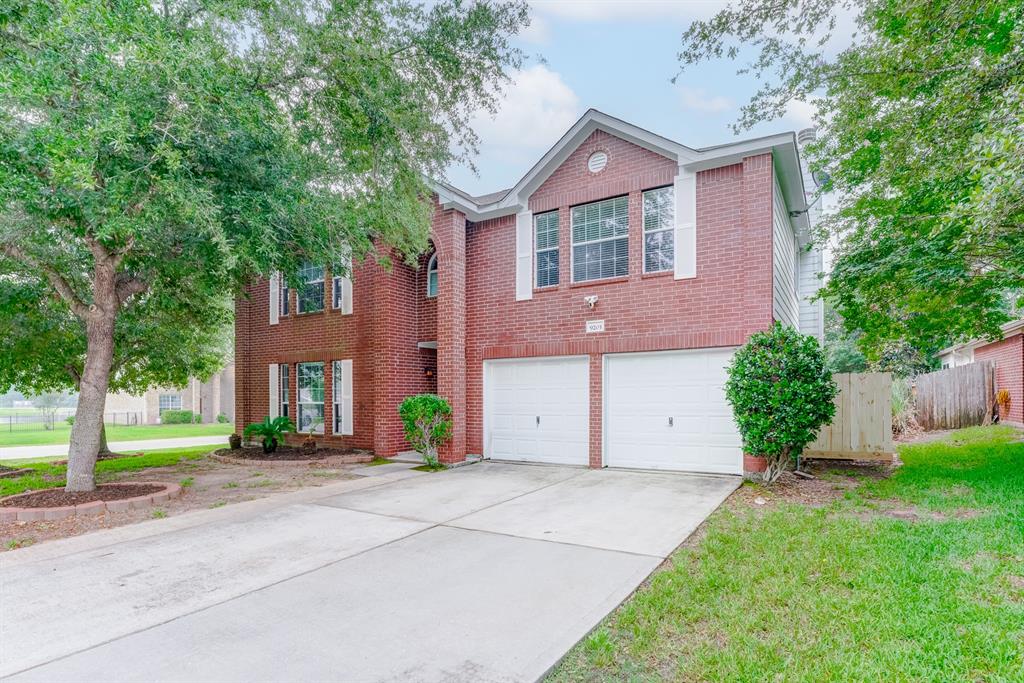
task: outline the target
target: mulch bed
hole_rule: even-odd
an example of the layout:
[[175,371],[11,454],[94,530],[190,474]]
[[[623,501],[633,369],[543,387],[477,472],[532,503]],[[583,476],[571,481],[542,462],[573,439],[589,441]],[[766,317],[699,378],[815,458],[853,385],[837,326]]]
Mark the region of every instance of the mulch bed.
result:
[[52,508],[79,505],[95,501],[110,501],[121,500],[156,493],[164,490],[166,486],[147,484],[101,484],[94,491],[69,493],[61,489],[50,489],[37,491],[26,495],[19,495],[0,499],[0,507],[39,508]]
[[[300,448],[291,446],[278,446],[274,453],[266,454],[260,446],[256,447],[245,447],[238,449],[221,449],[216,451],[215,455],[233,459],[241,459],[266,462],[281,461],[307,461],[320,460],[334,456],[352,456],[364,454],[366,452],[348,448],[321,447],[311,454],[304,451]],[[368,458],[373,459],[370,455],[366,454]]]

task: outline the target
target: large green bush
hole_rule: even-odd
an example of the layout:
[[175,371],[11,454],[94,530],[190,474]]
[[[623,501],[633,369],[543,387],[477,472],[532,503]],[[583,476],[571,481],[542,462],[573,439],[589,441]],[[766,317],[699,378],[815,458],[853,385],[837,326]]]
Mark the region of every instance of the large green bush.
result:
[[765,481],[773,482],[816,436],[818,430],[833,418],[835,410],[833,402],[838,390],[826,365],[825,354],[815,338],[801,334],[789,327],[776,323],[770,330],[754,334],[746,344],[737,351],[728,370],[726,397],[731,405],[746,453],[767,458],[768,468],[764,474]]
[[273,453],[280,444],[284,443],[285,434],[295,432],[296,428],[293,422],[286,416],[279,416],[273,419],[268,416],[262,422],[251,424],[245,427],[243,433],[244,437],[256,436],[262,438],[262,448],[265,453]]
[[191,424],[196,421],[196,417],[192,411],[188,410],[177,410],[169,409],[163,411],[160,415],[161,424]]
[[423,394],[407,397],[399,407],[399,413],[403,423],[406,438],[415,450],[422,455],[428,467],[435,468],[439,467],[438,450],[451,436],[452,426],[451,416],[452,410],[448,402],[439,396],[432,394]]

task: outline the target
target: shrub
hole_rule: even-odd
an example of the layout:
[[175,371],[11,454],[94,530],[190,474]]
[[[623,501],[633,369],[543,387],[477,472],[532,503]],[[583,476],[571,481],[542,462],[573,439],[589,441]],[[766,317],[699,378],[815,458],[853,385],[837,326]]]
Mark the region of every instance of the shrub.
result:
[[75,416],[68,416],[65,420],[68,425],[73,426],[75,420]]
[[763,477],[766,482],[773,482],[816,436],[818,429],[832,419],[835,409],[833,402],[838,390],[827,367],[824,353],[815,338],[801,334],[789,327],[776,323],[770,330],[754,334],[747,343],[736,352],[728,370],[726,397],[732,406],[745,451],[752,455],[765,457],[768,465]]
[[263,422],[250,424],[244,429],[243,434],[247,437],[254,435],[262,438],[262,446],[265,453],[273,453],[279,444],[284,442],[284,434],[296,431],[295,426],[288,417],[282,416],[271,419],[268,415]]
[[438,449],[451,437],[452,423],[450,417],[452,410],[448,402],[439,396],[432,394],[422,394],[408,397],[399,405],[399,413],[403,423],[405,436],[414,449],[422,455],[427,466],[431,468],[439,468]]
[[228,417],[223,413],[219,413],[216,418],[216,422],[223,424],[228,423],[229,421]]
[[173,410],[169,409],[163,411],[160,415],[161,424],[191,424],[195,422],[195,417],[192,411],[188,410]]
[[908,377],[894,377],[892,381],[891,393],[892,430],[894,435],[902,435],[912,431],[918,427],[915,414],[916,408],[913,390],[913,380]]

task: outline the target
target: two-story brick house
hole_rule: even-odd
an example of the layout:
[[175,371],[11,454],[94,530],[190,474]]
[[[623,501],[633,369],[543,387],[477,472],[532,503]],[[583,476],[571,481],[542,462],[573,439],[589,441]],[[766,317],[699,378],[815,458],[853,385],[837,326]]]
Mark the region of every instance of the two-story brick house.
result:
[[474,197],[448,186],[438,186],[429,247],[416,268],[397,263],[389,272],[374,262],[355,264],[350,278],[336,278],[315,263],[304,269],[307,285],[298,293],[275,279],[254,284],[236,306],[237,423],[240,427],[270,415],[289,414],[303,430],[315,423],[325,442],[370,449],[384,457],[407,450],[396,409],[401,399],[415,393],[436,392],[450,400],[454,411],[454,435],[442,455],[445,462],[461,462],[469,453],[505,460],[730,473],[744,471],[740,441],[723,393],[724,369],[736,347],[775,319],[821,336],[821,305],[810,300],[820,285],[821,253],[807,249],[809,226],[804,177],[795,134],[786,134],[695,150],[591,109],[512,189]]

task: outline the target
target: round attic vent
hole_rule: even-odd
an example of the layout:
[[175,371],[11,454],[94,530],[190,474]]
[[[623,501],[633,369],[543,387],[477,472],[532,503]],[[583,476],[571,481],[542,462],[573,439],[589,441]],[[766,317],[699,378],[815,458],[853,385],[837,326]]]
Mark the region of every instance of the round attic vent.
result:
[[593,152],[588,159],[587,165],[589,172],[597,174],[606,167],[608,161],[608,157],[606,153],[602,151]]

